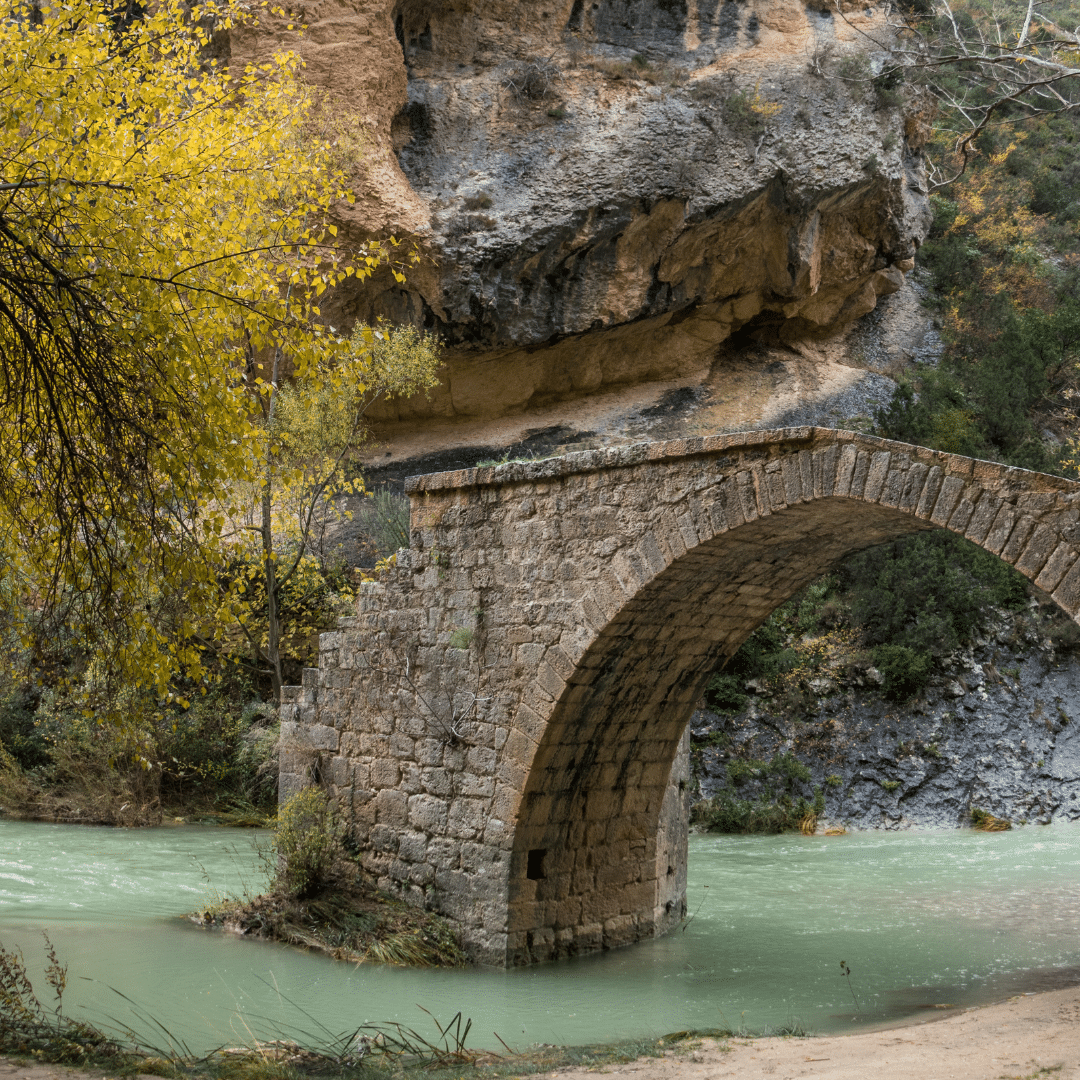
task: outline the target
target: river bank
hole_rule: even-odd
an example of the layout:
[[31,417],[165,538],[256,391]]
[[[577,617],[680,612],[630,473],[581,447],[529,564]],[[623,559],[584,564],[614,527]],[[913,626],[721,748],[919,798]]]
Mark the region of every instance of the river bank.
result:
[[[561,1080],[593,1080],[601,1060],[605,1075],[643,1080],[712,1080],[731,1076],[746,1080],[814,1077],[823,1080],[859,1080],[879,1073],[893,1080],[997,1080],[1034,1080],[1039,1077],[1072,1080],[1080,1076],[1080,986],[1038,994],[1019,996],[1006,1001],[929,1020],[919,1020],[885,1029],[841,1035],[765,1037],[699,1038],[690,1035],[658,1041],[654,1053],[621,1061],[609,1050],[591,1054],[548,1046],[541,1054],[485,1055],[477,1065],[455,1067],[454,1076],[490,1077],[544,1072]],[[100,1080],[114,1074],[9,1058],[0,1059],[0,1080]],[[578,1059],[576,1064],[561,1064],[568,1058]]]
[[[892,1080],[1034,1080],[1040,1076],[1072,1080],[1080,1076],[1080,986],[1068,989],[1016,997],[997,1004],[971,1009],[933,1021],[922,1020],[871,1032],[826,1036],[681,1040],[659,1058],[643,1058],[605,1070],[610,1076],[648,1080],[689,1080],[737,1077],[741,1080],[780,1080],[791,1077],[816,1077],[822,1080],[863,1080],[867,1076],[883,1075]],[[585,1068],[559,1069],[560,1080],[592,1080]]]

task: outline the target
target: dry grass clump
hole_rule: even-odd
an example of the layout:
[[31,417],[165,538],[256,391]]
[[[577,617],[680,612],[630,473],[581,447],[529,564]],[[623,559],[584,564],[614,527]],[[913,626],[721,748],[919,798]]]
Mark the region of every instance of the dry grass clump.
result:
[[688,82],[689,74],[685,68],[664,63],[657,64],[638,53],[630,61],[601,58],[590,59],[589,66],[611,80],[639,80],[649,84],[664,87],[678,86]]
[[971,807],[970,816],[973,830],[989,832],[998,832],[1010,830],[1012,826],[1008,820],[997,817],[987,811],[977,807]]
[[513,93],[519,100],[541,101],[554,96],[556,84],[561,78],[561,72],[552,57],[534,57],[528,59],[511,70],[504,80],[503,85]]
[[54,747],[53,783],[43,784],[39,778],[23,771],[8,751],[0,743],[0,805],[5,813],[15,817],[64,823],[90,823],[129,827],[160,824],[162,813],[157,774],[139,768],[119,769],[103,755],[75,753],[65,746]]
[[194,921],[208,927],[217,926],[244,936],[274,940],[328,954],[332,958],[356,963],[371,962],[424,967],[465,966],[468,962],[449,923],[434,913],[427,912],[378,891],[373,885],[355,879],[353,883],[329,883],[321,894],[302,901],[280,891],[245,899],[229,899],[205,907],[191,916]]

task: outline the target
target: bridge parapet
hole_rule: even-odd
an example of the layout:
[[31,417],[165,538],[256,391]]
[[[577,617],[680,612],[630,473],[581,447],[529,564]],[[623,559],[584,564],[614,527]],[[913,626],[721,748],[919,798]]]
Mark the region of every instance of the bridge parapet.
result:
[[1075,619],[1080,607],[1080,484],[848,432],[797,428],[581,452],[561,458],[411,478],[411,545],[380,580],[362,588],[355,615],[321,638],[320,662],[283,706],[282,793],[316,777],[330,789],[379,883],[457,920],[473,956],[490,963],[520,963],[617,945],[662,932],[679,920],[685,907],[685,778],[671,774],[678,744],[708,676],[781,602],[850,553],[905,533],[942,526],[960,533],[1016,566]]

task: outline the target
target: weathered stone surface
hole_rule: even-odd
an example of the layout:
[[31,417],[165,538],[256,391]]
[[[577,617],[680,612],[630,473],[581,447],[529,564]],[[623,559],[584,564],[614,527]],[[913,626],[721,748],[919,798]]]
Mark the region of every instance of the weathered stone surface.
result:
[[782,340],[832,333],[866,313],[900,284],[930,223],[919,130],[895,106],[881,107],[874,94],[833,77],[832,64],[890,34],[885,6],[844,3],[843,15],[820,0],[674,3],[669,0],[455,0],[318,0],[305,5],[303,38],[268,18],[260,31],[233,31],[229,44],[233,60],[261,59],[284,43],[299,49],[358,198],[337,208],[343,238],[352,243],[391,234],[412,239],[425,256],[400,284],[385,270],[364,284],[352,282],[323,305],[335,326],[382,317],[435,329],[450,343],[441,385],[431,394],[375,405],[373,419],[498,415],[615,386],[691,375],[709,367],[720,344],[748,324]]
[[1029,575],[1062,579],[1056,594],[1075,615],[1076,524],[1080,487],[1076,483],[841,431],[793,428],[585,452],[555,459],[413,478],[411,547],[391,570],[360,594],[357,617],[343,622],[315,677],[287,695],[288,753],[283,755],[283,792],[317,777],[331,789],[372,871],[383,884],[456,918],[473,956],[491,963],[522,963],[619,944],[667,930],[685,903],[685,790],[680,794],[677,749],[709,674],[782,602],[850,553],[940,522],[963,533],[986,498],[996,500],[987,541]]

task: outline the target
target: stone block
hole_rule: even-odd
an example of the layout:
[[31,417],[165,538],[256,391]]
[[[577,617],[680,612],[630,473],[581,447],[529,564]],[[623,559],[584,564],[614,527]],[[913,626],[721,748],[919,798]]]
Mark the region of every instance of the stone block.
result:
[[926,520],[930,518],[936,505],[945,476],[943,471],[939,466],[935,465],[929,468],[922,490],[919,496],[915,511],[917,517]]
[[871,454],[863,494],[863,498],[867,501],[875,501],[879,499],[885,486],[889,471],[889,467],[892,456],[887,450]]
[[428,837],[425,833],[414,831],[405,831],[400,834],[397,851],[399,859],[409,863],[424,862],[427,858]]
[[1080,611],[1080,561],[1076,561],[1058,586],[1051,596],[1058,605],[1075,619]]
[[448,814],[448,806],[446,801],[435,796],[427,794],[418,794],[407,797],[407,819],[410,826],[429,834],[445,832]]
[[960,500],[965,485],[963,480],[953,476],[948,476],[943,479],[930,519],[934,523],[942,527],[946,526]]
[[603,945],[605,949],[617,948],[640,939],[632,915],[622,914],[605,920],[603,927]]
[[1036,528],[1015,563],[1016,569],[1030,578],[1035,578],[1046,562],[1057,545],[1059,535],[1057,529],[1047,525],[1043,525]]
[[397,758],[413,760],[415,756],[415,743],[414,739],[406,735],[399,733],[395,733],[390,736],[390,754]]
[[383,789],[391,789],[397,786],[401,777],[401,770],[397,761],[386,759],[373,761],[371,768],[371,782],[373,787]]
[[400,825],[396,823],[385,823],[379,822],[369,832],[369,845],[377,853],[396,852],[400,837]]
[[407,761],[401,764],[401,774],[398,783],[398,790],[410,795],[419,793],[423,788],[421,776],[422,772],[421,767],[413,762]]
[[451,804],[446,828],[449,835],[465,840],[474,839],[483,835],[487,817],[487,800],[458,797]]
[[978,502],[965,530],[965,536],[971,541],[981,544],[986,538],[1001,506],[1002,500],[984,491]]
[[385,789],[376,792],[373,802],[375,806],[377,823],[382,826],[397,828],[404,827],[409,822],[408,805],[408,798],[404,793],[390,789]]
[[1035,581],[1036,586],[1046,592],[1052,594],[1058,587],[1062,580],[1075,562],[1077,557],[1076,550],[1069,544],[1059,542]]
[[1001,553],[1001,558],[1008,562],[1013,563],[1018,559],[1035,527],[1035,521],[1028,515],[1024,514],[1017,520]]
[[949,529],[961,535],[965,533],[969,522],[974,512],[974,505],[967,497],[962,497],[959,501],[948,522]]
[[1003,503],[1000,507],[989,530],[988,534],[982,545],[986,550],[994,554],[1000,554],[1011,533],[1017,517],[1016,509],[1007,503]]
[[415,740],[415,755],[417,763],[422,766],[437,766],[443,763],[443,741],[433,737],[426,737]]

